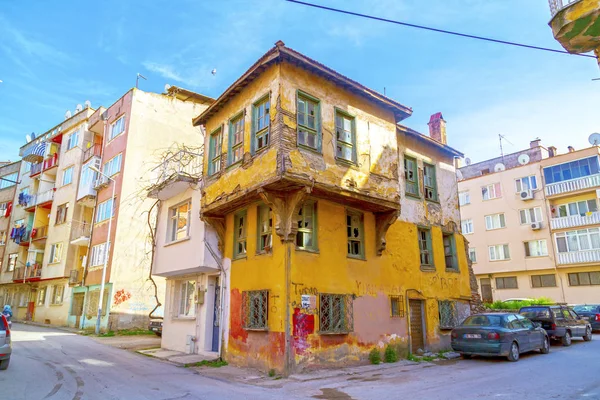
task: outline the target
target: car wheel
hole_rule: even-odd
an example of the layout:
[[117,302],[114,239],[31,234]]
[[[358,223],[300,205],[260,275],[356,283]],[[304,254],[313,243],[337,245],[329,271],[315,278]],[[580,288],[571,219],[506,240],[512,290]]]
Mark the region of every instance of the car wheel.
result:
[[8,367],[10,362],[10,358],[0,361],[0,370],[6,370]]
[[540,350],[541,353],[544,354],[548,354],[550,351],[550,345],[548,337],[544,337],[543,342],[542,348]]
[[509,353],[507,357],[509,361],[514,362],[518,361],[519,359],[520,354],[519,353],[519,347],[517,343],[516,342],[512,342]]
[[572,339],[571,335],[569,331],[566,331],[565,335],[562,337],[561,341],[563,346],[567,347],[571,345],[572,343]]
[[584,341],[591,341],[592,339],[592,331],[590,327],[586,328],[586,333],[583,337]]
[[462,353],[460,355],[462,359],[470,359],[472,356],[470,354],[466,354]]

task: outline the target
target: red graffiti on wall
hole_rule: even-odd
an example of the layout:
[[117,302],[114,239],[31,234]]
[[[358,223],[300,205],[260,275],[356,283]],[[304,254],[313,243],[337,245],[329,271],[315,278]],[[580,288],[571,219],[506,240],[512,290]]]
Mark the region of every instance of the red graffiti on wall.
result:
[[248,336],[248,332],[243,328],[242,319],[242,295],[238,289],[232,289],[230,296],[230,336],[235,339],[241,339],[241,341],[245,343]]
[[311,346],[307,341],[308,335],[314,333],[314,315],[310,314],[301,313],[299,308],[295,308],[293,316],[293,328],[294,344],[294,348],[297,354],[302,354]]
[[130,293],[124,289],[121,289],[114,294],[114,300],[113,302],[115,306],[116,306],[130,299],[131,297],[131,293]]

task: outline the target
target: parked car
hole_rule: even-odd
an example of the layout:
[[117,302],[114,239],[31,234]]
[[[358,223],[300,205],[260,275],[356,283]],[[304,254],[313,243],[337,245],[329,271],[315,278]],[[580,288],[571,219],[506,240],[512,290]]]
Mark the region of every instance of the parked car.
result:
[[586,341],[592,340],[592,328],[589,322],[581,318],[572,310],[569,307],[560,305],[537,305],[533,306],[522,307],[518,313],[524,316],[535,322],[540,323],[551,339],[560,340],[564,346],[570,346],[572,342],[572,337],[582,337]]
[[600,304],[593,304],[589,305],[577,305],[573,307],[573,310],[580,316],[588,319],[592,328],[592,331],[600,331]]
[[9,326],[9,322],[4,315],[0,315],[0,370],[5,370],[8,368],[12,351],[11,332]]
[[541,326],[520,315],[511,313],[485,313],[470,316],[460,325],[454,328],[451,333],[451,347],[464,358],[468,358],[473,355],[494,356],[506,356],[509,361],[518,361],[521,353],[537,350],[544,354],[548,353],[550,349],[549,337]]
[[162,332],[163,320],[161,319],[151,319],[149,323],[149,330],[153,332],[158,336],[162,336]]
[[528,298],[507,298],[509,299],[502,300],[502,303],[517,301],[532,301],[532,299]]

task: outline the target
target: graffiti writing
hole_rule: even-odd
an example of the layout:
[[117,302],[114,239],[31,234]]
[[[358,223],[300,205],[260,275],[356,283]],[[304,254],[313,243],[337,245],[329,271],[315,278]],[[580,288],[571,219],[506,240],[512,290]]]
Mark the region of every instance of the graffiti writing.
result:
[[[305,285],[302,283],[295,283],[293,282],[291,283],[294,287],[294,292],[296,295],[300,294],[300,295],[304,294],[317,295],[319,290],[315,287],[301,287]],[[301,286],[300,288],[298,287]]]
[[440,277],[437,275],[431,277],[430,282],[430,286],[439,287],[442,289],[451,289],[455,288],[455,287],[458,282],[456,278],[452,278]]
[[124,289],[122,289],[117,291],[114,295],[114,297],[113,304],[116,306],[130,299],[132,294]]
[[399,285],[376,284],[366,283],[356,280],[356,294],[359,296],[364,295],[375,296],[379,293],[384,293],[390,295],[401,295],[401,289]]

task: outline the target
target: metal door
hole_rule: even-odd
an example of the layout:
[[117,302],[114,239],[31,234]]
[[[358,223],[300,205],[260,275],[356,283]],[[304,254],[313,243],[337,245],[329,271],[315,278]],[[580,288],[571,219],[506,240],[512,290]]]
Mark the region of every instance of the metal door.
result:
[[411,345],[411,352],[416,353],[418,349],[425,350],[425,346],[424,333],[425,332],[423,320],[423,304],[421,300],[409,300],[409,313],[410,323]]
[[492,303],[493,301],[492,291],[491,284],[491,280],[488,278],[482,278],[480,281],[482,297],[482,301],[485,303]]
[[212,342],[211,350],[216,353],[219,349],[219,334],[220,330],[219,327],[220,323],[219,319],[220,315],[220,291],[219,280],[220,279],[216,278],[215,283],[215,293],[214,304],[213,319]]

